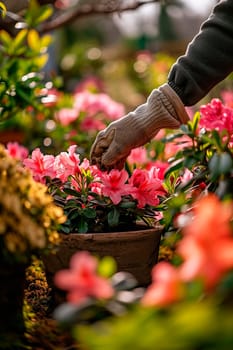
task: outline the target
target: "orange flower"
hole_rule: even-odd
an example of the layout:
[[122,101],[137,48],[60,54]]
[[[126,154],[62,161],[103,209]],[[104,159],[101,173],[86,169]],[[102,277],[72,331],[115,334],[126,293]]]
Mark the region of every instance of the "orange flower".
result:
[[155,266],[152,271],[152,277],[153,281],[151,285],[149,286],[142,299],[142,304],[146,306],[159,306],[163,307],[181,299],[183,295],[183,284],[180,278],[179,274],[179,270],[175,267],[167,262],[161,262]]
[[183,229],[184,237],[180,242],[178,246],[178,251],[185,261],[180,268],[180,272],[182,277],[186,282],[196,278],[201,278],[208,289],[216,285],[225,272],[233,267],[233,238],[230,226],[230,221],[232,217],[232,203],[225,203],[220,201],[213,193],[196,202],[194,210],[194,219]]

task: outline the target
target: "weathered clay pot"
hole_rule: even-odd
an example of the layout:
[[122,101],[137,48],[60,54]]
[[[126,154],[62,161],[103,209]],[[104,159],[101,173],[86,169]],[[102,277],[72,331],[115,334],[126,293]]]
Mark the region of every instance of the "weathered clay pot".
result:
[[55,273],[62,269],[68,268],[71,256],[78,251],[87,251],[99,257],[112,256],[116,261],[118,271],[130,272],[137,280],[139,286],[147,286],[151,281],[151,269],[157,263],[162,227],[150,228],[140,228],[136,230],[124,232],[100,233],[77,234],[61,235],[62,240],[56,253],[43,257],[44,266],[48,284],[52,291],[52,296],[56,305],[60,303],[64,298],[64,294],[55,287],[53,282]]

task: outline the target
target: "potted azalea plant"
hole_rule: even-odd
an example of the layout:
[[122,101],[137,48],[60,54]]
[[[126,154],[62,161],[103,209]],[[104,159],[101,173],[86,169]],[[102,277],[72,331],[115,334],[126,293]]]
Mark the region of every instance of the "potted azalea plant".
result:
[[[54,203],[52,196],[47,191],[47,187],[43,184],[36,182],[29,171],[22,166],[21,161],[17,159],[18,155],[22,156],[26,156],[25,149],[13,157],[3,145],[0,145],[0,205],[1,209],[0,218],[0,275],[1,279],[0,300],[1,314],[0,318],[1,336],[1,341],[9,335],[23,335],[24,329],[23,307],[26,276],[26,270],[31,263],[33,257],[39,257],[40,254],[48,252],[56,247],[59,242],[59,234],[58,236],[59,225],[65,221],[65,216],[62,209]],[[9,147],[13,155],[13,147]]]
[[80,156],[76,151],[76,145],[71,145],[67,152],[62,152],[56,156],[43,154],[39,149],[35,149],[30,156],[24,160],[24,166],[31,170],[35,180],[46,184],[49,192],[53,196],[55,203],[61,206],[67,218],[66,222],[60,226],[60,234],[62,240],[56,253],[44,258],[48,282],[51,286],[56,271],[68,266],[71,256],[78,250],[86,250],[101,257],[108,255],[115,258],[118,270],[130,272],[134,275],[140,285],[146,285],[150,282],[151,274],[151,269],[157,261],[160,240],[162,229],[158,222],[157,213],[157,207],[162,197],[167,195],[163,186],[162,179],[158,168],[153,167],[149,170],[143,169],[136,169],[130,174],[124,169],[120,171],[113,169],[109,173],[100,171],[96,166],[91,165],[87,159],[80,160]]

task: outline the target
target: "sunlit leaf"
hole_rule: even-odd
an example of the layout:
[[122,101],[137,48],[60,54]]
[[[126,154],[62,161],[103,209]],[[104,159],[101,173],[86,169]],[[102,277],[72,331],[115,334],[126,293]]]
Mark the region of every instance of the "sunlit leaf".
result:
[[39,68],[42,68],[47,62],[49,57],[48,54],[43,54],[45,55],[42,55],[33,59],[34,64]]
[[13,45],[15,50],[16,50],[21,47],[24,43],[25,38],[26,40],[27,32],[28,32],[27,29],[22,29],[24,30],[19,31],[15,38],[14,37]]
[[41,40],[40,43],[41,48],[43,48],[47,47],[51,44],[52,40],[52,37],[50,35],[46,35],[44,36],[39,40]]
[[0,41],[2,41],[2,42],[7,48],[11,46],[12,44],[13,39],[5,30],[1,30],[0,33]]
[[102,276],[107,278],[108,277],[112,276],[117,270],[117,266],[116,262],[113,257],[109,256],[104,256],[100,261],[98,265],[98,273]]
[[0,14],[2,18],[5,18],[7,11],[6,7],[1,1],[0,4]]
[[48,19],[53,14],[53,10],[52,6],[48,5],[49,6],[42,6],[44,7],[40,9],[42,10],[41,12],[38,16],[36,20],[37,20],[37,23],[40,23]]
[[28,43],[29,47],[35,51],[39,51],[37,50],[40,49],[40,39],[39,35],[37,31],[33,29],[31,29],[28,33]]
[[176,162],[176,163],[172,165],[166,170],[165,174],[165,178],[169,177],[169,175],[170,175],[174,172],[184,168],[183,161],[183,159],[180,160]]

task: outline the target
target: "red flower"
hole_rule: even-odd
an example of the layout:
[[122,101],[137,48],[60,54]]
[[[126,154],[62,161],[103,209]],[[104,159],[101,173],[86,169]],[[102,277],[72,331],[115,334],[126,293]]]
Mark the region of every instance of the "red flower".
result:
[[162,186],[162,180],[158,177],[159,169],[152,167],[149,171],[141,169],[135,169],[130,179],[129,178],[129,183],[133,188],[131,194],[138,202],[138,207],[141,208],[145,207],[146,204],[153,205],[157,206],[159,202],[158,195],[163,195],[165,192]]
[[220,99],[215,98],[211,100],[211,102],[207,104],[200,107],[200,110],[201,116],[199,124],[200,128],[204,128],[207,130],[212,130],[217,129],[215,130],[222,132],[220,131],[227,130],[229,133],[229,135],[233,135],[233,109],[227,106],[224,106]]
[[56,171],[56,177],[65,182],[70,175],[73,175],[77,173],[75,172],[79,172],[79,166],[80,160],[79,156],[76,152],[77,145],[73,145],[69,147],[68,152],[62,152],[55,158],[54,167]]
[[45,183],[45,176],[50,176],[48,177],[54,178],[56,174],[54,170],[54,156],[50,155],[43,155],[38,147],[32,152],[31,159],[30,158],[24,159],[23,164],[32,171],[34,179],[39,182],[44,183]]
[[74,122],[78,117],[77,111],[73,108],[62,108],[62,109],[56,112],[55,114],[55,118],[61,125],[66,126]]
[[8,142],[6,146],[8,154],[12,157],[21,160],[23,160],[28,157],[28,149],[16,142]]
[[103,195],[110,198],[114,204],[118,204],[120,202],[123,195],[128,194],[132,191],[131,186],[125,183],[128,179],[128,175],[127,171],[123,169],[123,170],[120,171],[115,169],[112,169],[109,173],[105,172],[101,174],[101,180],[103,185],[102,187],[102,191]]
[[55,284],[60,288],[68,291],[67,298],[69,302],[74,303],[79,303],[83,302],[86,298],[91,297],[105,299],[112,298],[114,291],[110,283],[105,279],[97,275],[97,259],[87,252],[83,251],[84,252],[78,252],[73,255],[70,261],[70,269],[61,270],[56,273],[55,278]]

